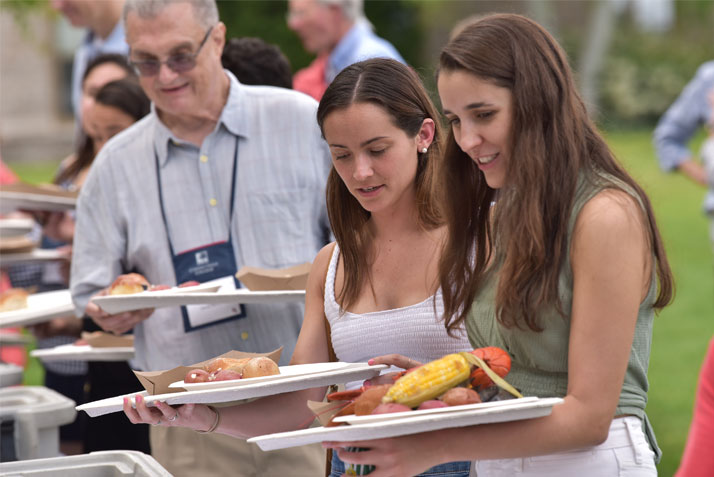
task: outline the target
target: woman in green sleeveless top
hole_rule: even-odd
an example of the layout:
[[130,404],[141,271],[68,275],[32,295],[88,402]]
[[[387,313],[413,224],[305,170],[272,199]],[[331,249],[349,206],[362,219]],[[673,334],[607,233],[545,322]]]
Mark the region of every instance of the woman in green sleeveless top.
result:
[[[463,30],[441,51],[438,87],[444,114],[451,127],[442,168],[444,200],[450,235],[439,268],[449,329],[465,321],[473,347],[500,346],[511,354],[514,366],[507,379],[526,396],[563,397],[548,417],[443,430],[402,437],[357,443],[370,450],[358,453],[339,452],[343,461],[377,466],[373,476],[412,475],[441,462],[470,459],[478,476],[510,475],[567,476],[655,475],[659,452],[645,412],[648,364],[654,311],[672,300],[672,278],[648,197],[616,160],[588,117],[562,49],[544,29],[527,18],[515,15],[486,16]],[[353,443],[327,443],[336,447]]]

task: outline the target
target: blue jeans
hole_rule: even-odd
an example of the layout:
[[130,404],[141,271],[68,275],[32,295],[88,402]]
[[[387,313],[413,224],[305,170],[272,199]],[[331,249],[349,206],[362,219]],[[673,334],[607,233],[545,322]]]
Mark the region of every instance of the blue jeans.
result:
[[[464,461],[462,462],[451,462],[438,465],[429,469],[417,477],[469,477],[471,462],[469,461]],[[331,472],[329,477],[341,477],[346,471],[345,463],[339,459],[336,451],[333,451],[331,466]]]

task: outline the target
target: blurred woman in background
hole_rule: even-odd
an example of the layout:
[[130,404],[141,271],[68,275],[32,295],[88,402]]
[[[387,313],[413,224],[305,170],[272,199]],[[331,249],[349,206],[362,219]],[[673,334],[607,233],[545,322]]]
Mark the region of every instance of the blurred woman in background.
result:
[[[149,112],[150,103],[138,84],[135,74],[123,55],[107,54],[96,57],[88,66],[83,79],[81,104],[83,133],[77,151],[63,161],[54,182],[72,191],[80,188],[97,153],[108,139],[143,117]],[[45,362],[45,385],[80,403],[85,401],[85,388],[88,388],[90,401],[100,395],[107,397],[117,394],[119,389],[126,389],[135,378],[126,362],[110,363],[71,361]],[[148,452],[148,434],[145,429],[137,429],[125,425],[123,421],[113,424],[114,432],[100,431],[101,424],[90,420],[85,423],[82,415],[62,433],[65,453],[73,453],[125,448],[130,448]],[[38,340],[38,348],[48,348],[75,342],[83,328],[90,331],[87,323],[73,316],[59,318],[31,327]],[[73,239],[75,219],[73,212],[53,212],[35,215],[43,225],[42,248],[64,248],[70,254]],[[67,288],[69,280],[67,263],[53,263],[42,266],[39,290],[46,291]],[[106,375],[114,376],[112,380],[107,380]]]

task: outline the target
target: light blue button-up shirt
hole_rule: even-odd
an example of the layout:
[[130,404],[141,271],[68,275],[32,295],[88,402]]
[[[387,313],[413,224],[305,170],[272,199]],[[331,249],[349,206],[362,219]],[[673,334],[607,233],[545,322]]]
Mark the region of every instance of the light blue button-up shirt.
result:
[[[674,103],[669,108],[660,120],[654,132],[654,140],[660,164],[663,170],[670,171],[676,168],[685,160],[695,157],[688,147],[688,143],[691,138],[700,127],[714,120],[712,106],[707,97],[714,92],[714,60],[700,66],[695,76],[687,85]],[[705,200],[704,209],[710,212],[714,211],[714,188],[710,186]]]
[[[330,153],[320,134],[315,117],[317,103],[309,96],[281,88],[242,85],[227,71],[230,81],[229,97],[214,131],[203,142],[200,148],[177,139],[160,120],[155,111],[106,143],[95,161],[79,196],[70,287],[78,314],[84,310],[91,296],[111,284],[118,275],[132,270],[144,274],[151,283],[176,285],[173,265],[159,205],[156,166],[158,159],[169,234],[176,253],[228,239],[230,225],[236,265],[279,268],[310,262],[330,237],[325,202],[325,183],[331,164]],[[160,370],[202,361],[233,349],[251,352],[267,352],[284,345],[281,364],[289,362],[302,323],[303,307],[301,303],[261,305],[246,305],[247,317],[185,333],[180,308],[161,308],[134,328],[137,366],[145,370]],[[231,177],[236,141],[238,152],[233,220],[229,221]]]
[[85,34],[82,42],[75,52],[73,64],[71,91],[72,106],[76,117],[79,121],[81,112],[79,107],[81,98],[82,80],[88,63],[100,54],[113,53],[124,55],[128,55],[129,49],[128,45],[125,40],[125,32],[123,24],[120,20],[106,39],[102,39],[96,36],[93,32],[89,31]]
[[333,51],[330,53],[326,67],[325,74],[325,79],[327,84],[331,83],[339,72],[346,67],[354,63],[368,59],[375,58],[392,58],[402,63],[406,63],[394,46],[386,40],[377,36],[372,30],[370,25],[367,21],[359,20],[355,24],[340,41]]

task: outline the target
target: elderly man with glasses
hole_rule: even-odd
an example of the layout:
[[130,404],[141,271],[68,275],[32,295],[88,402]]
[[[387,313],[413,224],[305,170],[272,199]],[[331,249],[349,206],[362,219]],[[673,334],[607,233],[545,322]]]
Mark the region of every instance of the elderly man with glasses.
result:
[[[89,300],[104,293],[118,275],[133,271],[143,274],[153,284],[178,284],[191,280],[235,287],[234,274],[243,265],[280,269],[312,260],[330,236],[323,191],[332,160],[315,121],[316,102],[304,94],[281,88],[242,85],[220,65],[226,27],[219,21],[215,0],[127,0],[123,11],[131,62],[139,74],[141,86],[153,103],[150,115],[110,140],[98,155],[79,197],[71,288],[78,312],[87,314],[104,330],[119,333],[134,330],[137,367],[143,370],[161,370],[202,361],[232,349],[263,353],[283,346],[281,365],[289,362],[302,321],[302,303],[216,307],[206,309],[166,308],[108,315]],[[258,448],[232,437],[174,427],[172,422],[160,422],[151,428],[152,455],[174,475],[321,475],[324,471],[324,451],[319,447],[300,448],[263,454]]]

